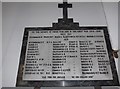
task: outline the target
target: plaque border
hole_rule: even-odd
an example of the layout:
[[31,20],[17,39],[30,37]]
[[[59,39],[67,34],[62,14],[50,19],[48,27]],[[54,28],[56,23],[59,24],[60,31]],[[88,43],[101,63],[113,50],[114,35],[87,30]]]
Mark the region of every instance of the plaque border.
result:
[[[64,87],[62,86],[67,87],[78,87],[95,86],[118,86],[120,85],[119,83],[116,67],[113,55],[113,50],[111,44],[109,35],[108,31],[107,26],[88,26],[84,27],[74,26],[69,27],[64,25],[65,26],[58,27],[52,26],[54,27],[27,27],[25,28],[23,37],[22,46],[20,58],[19,62],[18,75],[17,73],[16,86],[19,87]],[[51,80],[47,81],[30,81],[22,80],[23,70],[25,61],[26,47],[27,47],[28,33],[29,31],[33,31],[34,29],[34,31],[41,30],[103,30],[105,39],[108,52],[108,54],[110,62],[111,70],[112,70],[113,80],[55,80],[49,81]]]

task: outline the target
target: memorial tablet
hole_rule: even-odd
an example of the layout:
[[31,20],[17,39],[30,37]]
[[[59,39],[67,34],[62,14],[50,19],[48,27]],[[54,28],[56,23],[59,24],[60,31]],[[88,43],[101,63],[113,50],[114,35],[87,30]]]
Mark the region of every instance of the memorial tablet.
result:
[[42,81],[47,80],[113,80],[112,75],[109,58],[105,40],[104,34],[103,30],[51,30],[40,30],[36,31],[29,31],[28,35],[28,39],[26,52],[24,69],[23,76],[23,80],[44,80]]

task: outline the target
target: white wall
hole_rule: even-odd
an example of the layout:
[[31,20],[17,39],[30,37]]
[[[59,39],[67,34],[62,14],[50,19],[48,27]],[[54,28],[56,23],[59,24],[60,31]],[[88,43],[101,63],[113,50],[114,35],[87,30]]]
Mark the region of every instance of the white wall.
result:
[[0,0],[0,89],[2,86],[2,4]]

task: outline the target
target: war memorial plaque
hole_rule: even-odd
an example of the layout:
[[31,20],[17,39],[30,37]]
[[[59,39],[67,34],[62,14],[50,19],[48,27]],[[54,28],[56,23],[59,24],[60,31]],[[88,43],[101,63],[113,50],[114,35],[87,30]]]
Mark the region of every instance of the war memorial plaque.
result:
[[63,2],[63,4],[59,4],[59,8],[63,7],[63,19],[58,19],[58,23],[53,23],[53,27],[31,27],[25,28],[25,30],[23,38],[23,43],[21,53],[20,61],[17,80],[16,86],[39,87],[45,87],[52,86],[50,87],[67,86],[76,86],[74,87],[81,86],[115,86],[119,85],[118,77],[114,60],[113,53],[113,52],[110,41],[107,27],[100,26],[86,27],[79,27],[79,23],[77,23],[73,22],[73,19],[67,17],[67,7],[71,8],[72,4],[67,4],[67,2]]
[[113,79],[108,55],[105,39],[103,30],[51,30],[40,30],[36,31],[29,31],[28,38],[26,54],[25,61],[25,66],[23,76],[23,80],[109,80]]

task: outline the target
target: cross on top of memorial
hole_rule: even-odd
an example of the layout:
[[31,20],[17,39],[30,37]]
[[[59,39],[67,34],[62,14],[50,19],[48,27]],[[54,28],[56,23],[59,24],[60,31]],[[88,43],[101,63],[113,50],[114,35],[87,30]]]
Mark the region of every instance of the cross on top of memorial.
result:
[[68,15],[67,8],[72,8],[72,4],[68,4],[67,1],[68,0],[64,0],[63,3],[64,4],[58,4],[58,8],[63,8],[63,21],[66,23],[68,19]]
[[66,28],[76,27],[77,26],[78,28],[79,24],[80,23],[73,22],[73,18],[68,18],[68,10],[66,9],[71,8],[72,8],[72,4],[68,4],[67,1],[68,0],[63,0],[63,4],[58,4],[58,8],[63,8],[63,18],[59,18],[58,21],[58,23],[53,23],[53,27],[57,28],[60,27],[68,27]]

